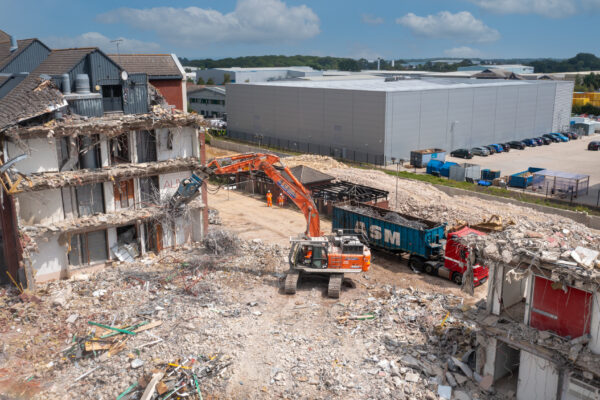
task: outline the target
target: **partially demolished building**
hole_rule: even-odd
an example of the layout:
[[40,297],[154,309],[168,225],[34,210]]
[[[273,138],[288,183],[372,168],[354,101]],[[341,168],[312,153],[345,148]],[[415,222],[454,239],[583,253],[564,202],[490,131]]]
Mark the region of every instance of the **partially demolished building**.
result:
[[[206,190],[178,213],[167,212],[165,205],[182,180],[205,162],[202,117],[178,111],[166,106],[159,92],[148,83],[148,75],[141,73],[130,73],[97,48],[49,50],[44,46],[31,46],[39,41],[32,39],[28,48],[19,50],[19,44],[0,31],[0,136],[2,148],[2,248],[4,261],[2,279],[9,274],[23,286],[46,280],[67,277],[75,271],[103,266],[115,260],[128,260],[141,254],[200,240],[207,227]],[[17,61],[19,66],[6,69]]]
[[[516,399],[600,399],[600,301],[598,252],[579,246],[572,251],[563,249],[572,246],[568,242],[569,230],[549,234],[537,232],[508,232],[500,234],[492,244],[487,238],[472,238],[491,269],[486,308],[468,312],[479,328],[478,336],[477,373],[490,379],[488,384],[499,390],[516,395]],[[579,241],[586,241],[585,237],[579,237]]]

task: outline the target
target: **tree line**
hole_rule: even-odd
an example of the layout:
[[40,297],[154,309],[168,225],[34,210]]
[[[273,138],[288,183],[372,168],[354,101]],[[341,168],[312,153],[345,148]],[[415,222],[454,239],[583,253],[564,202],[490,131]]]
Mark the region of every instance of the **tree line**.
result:
[[[358,59],[335,57],[326,57],[297,55],[293,56],[275,55],[266,55],[264,56],[250,56],[231,58],[225,58],[217,60],[211,59],[194,59],[180,58],[182,65],[205,69],[238,67],[247,68],[276,67],[309,66],[316,70],[325,70],[356,71],[377,69],[377,61],[372,61],[362,58]],[[419,69],[442,72],[449,71],[456,71],[458,67],[466,65],[472,65],[471,60],[463,60],[456,64],[439,63],[425,60],[419,65]],[[410,68],[402,65],[406,62],[401,59],[394,60],[393,65],[391,60],[386,60],[380,59],[380,69],[385,70],[405,70]]]

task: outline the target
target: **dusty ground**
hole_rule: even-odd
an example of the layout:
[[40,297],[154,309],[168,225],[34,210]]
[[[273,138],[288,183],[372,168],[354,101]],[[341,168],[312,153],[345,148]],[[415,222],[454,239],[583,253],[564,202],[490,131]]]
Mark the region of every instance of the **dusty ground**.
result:
[[[234,191],[222,190],[213,195],[209,195],[209,204],[211,208],[217,209],[225,227],[237,233],[242,238],[249,240],[259,238],[266,242],[274,243],[287,247],[290,236],[295,236],[306,229],[304,216],[293,206],[281,208],[276,206],[269,208],[260,196],[253,196]],[[384,285],[388,284],[403,288],[412,287],[430,292],[441,290],[446,293],[464,297],[467,302],[475,302],[487,295],[487,283],[476,290],[474,297],[465,295],[458,286],[447,280],[425,274],[416,274],[409,269],[405,259],[400,259],[396,256],[380,252],[374,252],[372,267],[368,274],[369,281]],[[327,233],[331,232],[331,221],[322,217],[321,230]]]

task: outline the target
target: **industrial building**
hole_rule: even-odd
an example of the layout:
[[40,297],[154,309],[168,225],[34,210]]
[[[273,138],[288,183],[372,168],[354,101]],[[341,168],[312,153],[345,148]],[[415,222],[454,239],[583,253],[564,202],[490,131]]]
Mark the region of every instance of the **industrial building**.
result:
[[188,85],[187,92],[188,102],[190,111],[194,111],[199,114],[207,118],[213,118],[226,119],[226,87],[218,86]]
[[387,162],[393,157],[408,159],[411,150],[432,148],[453,149],[521,139],[569,128],[573,82],[544,80],[483,80],[452,78],[424,78],[396,80],[380,78],[360,80],[296,81],[227,85],[228,135],[233,138],[303,152],[327,155],[364,162],[380,164]]
[[322,76],[322,71],[316,70],[306,66],[299,66],[295,67],[275,67],[253,68],[242,68],[238,67],[226,68],[217,68],[197,70],[196,80],[202,79],[206,84],[211,79],[213,83],[219,85],[227,83],[226,76],[228,74],[230,83],[249,83],[275,81],[292,79],[309,76]]
[[483,64],[481,65],[476,65],[470,66],[458,67],[458,71],[483,71],[487,69],[499,69],[503,70],[517,74],[530,74],[534,73],[534,68],[535,67],[517,64],[492,65]]

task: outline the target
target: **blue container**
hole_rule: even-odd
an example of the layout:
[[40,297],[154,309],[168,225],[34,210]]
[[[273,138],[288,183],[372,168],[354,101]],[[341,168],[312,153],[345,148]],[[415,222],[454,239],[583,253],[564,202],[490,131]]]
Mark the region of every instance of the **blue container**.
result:
[[442,149],[434,148],[436,149],[431,149],[411,151],[410,155],[410,159],[411,165],[415,167],[420,168],[427,166],[431,160],[436,160],[444,162],[446,155],[446,151]]
[[481,172],[481,179],[483,180],[487,180],[491,181],[495,179],[500,177],[500,171],[495,171],[488,169],[483,169]]
[[544,168],[531,167],[527,171],[523,171],[512,175],[509,178],[508,185],[512,187],[522,188],[526,188],[531,185],[533,177],[533,173],[543,170]]
[[412,216],[391,211],[378,207],[352,201],[333,206],[333,213],[332,226],[333,230],[342,229],[346,232],[351,232],[359,234],[363,233],[371,246],[395,252],[407,252],[411,254],[415,254],[427,259],[433,259],[439,257],[443,252],[442,241],[445,237],[445,224],[417,218]]
[[426,170],[427,174],[438,173],[440,173],[440,168],[444,165],[443,161],[436,160],[432,160],[427,163],[427,165]]
[[452,162],[446,162],[440,169],[440,175],[445,177],[449,177],[450,175],[450,167],[454,165],[458,165],[458,163]]

